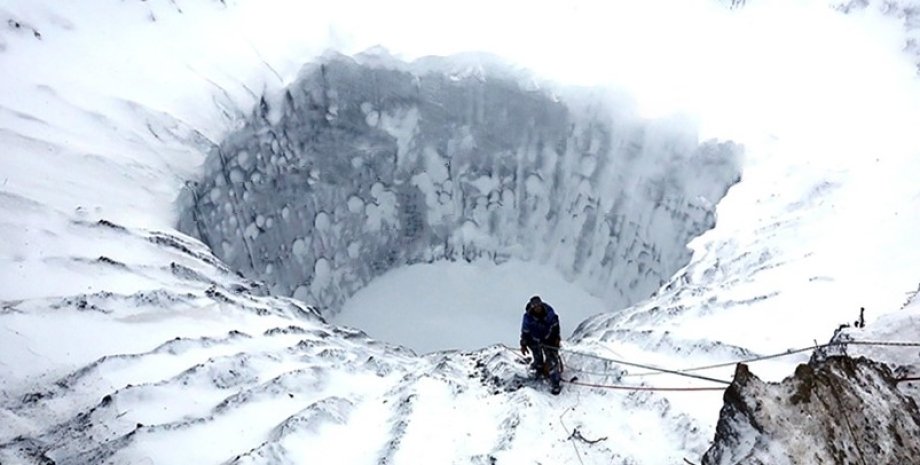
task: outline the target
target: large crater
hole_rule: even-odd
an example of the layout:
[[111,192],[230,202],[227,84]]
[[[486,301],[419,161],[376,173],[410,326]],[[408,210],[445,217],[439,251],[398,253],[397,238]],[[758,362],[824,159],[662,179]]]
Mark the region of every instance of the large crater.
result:
[[649,296],[690,258],[687,242],[715,224],[714,207],[739,176],[739,148],[732,143],[700,142],[693,130],[675,121],[645,121],[616,105],[603,91],[544,89],[489,57],[475,56],[424,59],[408,64],[377,55],[356,57],[330,56],[308,66],[281,96],[265,97],[242,128],[228,136],[209,154],[201,178],[182,194],[180,229],[202,239],[221,258],[246,275],[269,283],[274,293],[297,297],[331,316],[357,291],[390,269],[414,263],[484,259],[499,263],[512,259],[551,266],[571,282],[606,302],[611,311]]

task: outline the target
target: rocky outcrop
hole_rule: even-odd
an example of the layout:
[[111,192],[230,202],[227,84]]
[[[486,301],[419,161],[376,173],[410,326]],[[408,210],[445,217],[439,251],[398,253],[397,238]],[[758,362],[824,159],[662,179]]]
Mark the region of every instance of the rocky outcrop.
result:
[[751,373],[746,365],[738,365],[733,383],[726,391],[714,442],[703,458],[703,465],[852,464],[915,464],[920,456],[920,412],[914,400],[900,392],[891,371],[887,366],[867,359],[837,356],[799,366],[794,375],[778,383],[765,383]]

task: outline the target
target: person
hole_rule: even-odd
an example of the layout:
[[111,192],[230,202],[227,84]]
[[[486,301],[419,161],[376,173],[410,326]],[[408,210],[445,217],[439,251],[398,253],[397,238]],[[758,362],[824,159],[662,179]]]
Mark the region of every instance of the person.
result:
[[537,375],[549,376],[552,387],[551,392],[555,395],[561,391],[561,369],[558,351],[561,341],[559,319],[553,308],[538,296],[533,296],[526,305],[522,323],[520,343],[522,354],[527,355],[530,351],[533,355],[533,361],[530,367],[535,370]]

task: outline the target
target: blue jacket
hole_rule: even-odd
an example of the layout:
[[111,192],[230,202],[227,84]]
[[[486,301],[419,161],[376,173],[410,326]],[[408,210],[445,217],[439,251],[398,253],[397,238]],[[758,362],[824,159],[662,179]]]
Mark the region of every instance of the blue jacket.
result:
[[524,345],[557,343],[560,339],[560,333],[559,320],[557,315],[552,307],[544,302],[543,304],[546,310],[546,314],[541,318],[537,318],[526,311],[523,317],[521,333],[521,344]]

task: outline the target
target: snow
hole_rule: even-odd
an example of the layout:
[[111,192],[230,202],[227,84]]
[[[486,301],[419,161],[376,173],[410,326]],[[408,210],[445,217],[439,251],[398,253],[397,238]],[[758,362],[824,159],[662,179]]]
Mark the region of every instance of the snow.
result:
[[[755,2],[731,12],[708,0],[620,2],[400,2],[316,4],[281,0],[209,2],[0,1],[0,366],[0,462],[31,463],[36,458],[19,448],[30,440],[60,463],[314,463],[510,462],[676,463],[701,456],[712,437],[721,393],[636,393],[570,386],[557,398],[535,387],[492,386],[492,373],[503,382],[525,372],[516,354],[492,343],[515,345],[522,303],[539,293],[560,311],[569,349],[681,369],[821,343],[866,306],[868,327],[845,331],[855,339],[918,340],[918,298],[903,306],[920,281],[920,221],[918,84],[908,3],[878,2],[844,15],[820,1]],[[419,352],[461,348],[424,357],[325,323],[285,294],[309,301],[324,283],[359,281],[335,267],[346,256],[358,262],[369,251],[351,236],[314,262],[305,259],[344,233],[333,220],[342,213],[367,216],[363,225],[382,234],[399,222],[394,186],[375,182],[364,197],[343,196],[332,209],[306,217],[289,201],[262,215],[229,219],[255,241],[295,221],[328,231],[320,237],[300,233],[276,245],[317,278],[267,289],[234,274],[200,242],[176,231],[178,195],[204,175],[207,152],[242,125],[263,94],[274,103],[304,65],[330,46],[349,55],[380,43],[404,59],[485,49],[533,71],[521,88],[550,90],[556,103],[569,97],[556,83],[611,85],[640,118],[659,118],[652,127],[621,120],[631,136],[612,140],[629,155],[634,143],[678,155],[686,139],[659,137],[671,131],[744,143],[743,178],[717,206],[717,227],[692,241],[693,258],[653,298],[616,314],[588,317],[610,308],[569,271],[575,244],[546,252],[535,262],[424,264],[389,271],[349,300],[362,315],[351,323],[380,338],[409,345]],[[387,113],[370,104],[363,123],[393,133],[401,165],[423,161],[426,173],[405,178],[422,190],[431,221],[450,217],[464,183],[452,181],[437,152],[412,145],[418,113]],[[496,179],[473,173],[466,187],[493,191],[506,205],[527,192],[547,196],[546,168],[561,160],[579,176],[605,176],[598,139],[584,138],[587,158],[529,151],[520,157],[541,166],[519,189],[498,189]],[[704,385],[671,375],[655,375],[568,354],[569,371],[591,382],[679,386]],[[378,333],[372,325],[393,323],[381,309],[424,313],[423,323],[442,324],[440,308],[472,319],[470,332],[426,329],[406,314],[412,334]],[[665,210],[652,214],[639,206],[628,213],[645,225],[629,232],[657,242],[669,237],[663,221],[682,212],[664,197]],[[851,346],[848,353],[868,355],[917,376],[916,348]],[[703,214],[714,206],[699,175],[713,169],[704,155],[688,163],[686,192]],[[455,82],[488,80],[494,67],[467,56],[442,68]],[[263,153],[229,153],[241,168],[229,175],[230,182],[260,184],[270,179],[262,172],[243,177]],[[638,192],[642,175],[670,165],[651,163],[638,167],[614,163],[625,192]],[[751,365],[762,379],[781,380],[807,354]],[[460,243],[491,243],[479,220],[452,235]],[[226,188],[204,192],[226,216],[236,208]],[[567,439],[575,425],[588,437],[609,437],[593,446]],[[575,199],[592,191],[584,182],[571,182],[565,193]],[[330,173],[311,168],[304,183],[315,187]],[[230,242],[214,241],[215,253],[245,253]],[[503,245],[520,256],[534,251],[513,241]],[[263,263],[265,275],[285,275],[278,263]],[[471,139],[459,137],[450,150],[468,151]],[[285,117],[272,105],[266,119],[276,125]],[[621,198],[614,195],[597,199],[605,209]],[[704,372],[717,379],[730,376],[727,368]],[[526,206],[545,214],[550,208],[534,200]],[[326,118],[341,118],[344,109],[332,107]],[[916,385],[899,388],[918,399]],[[882,3],[901,17],[880,13]],[[354,169],[371,165],[349,158]]]
[[564,279],[559,272],[549,266],[515,260],[499,264],[482,260],[470,263],[442,261],[430,264],[418,264],[391,270],[357,293],[346,302],[341,313],[332,318],[333,323],[361,328],[372,337],[412,348],[419,354],[442,350],[459,350],[468,351],[499,343],[518,348],[523,305],[535,294],[553,306],[560,316],[563,337],[567,337],[578,323],[588,317],[608,310],[604,302]]

